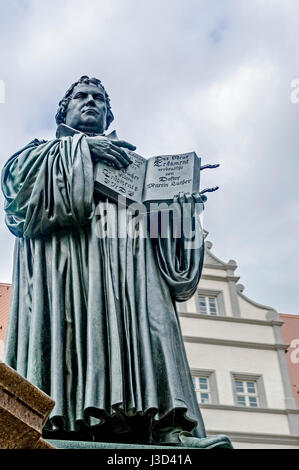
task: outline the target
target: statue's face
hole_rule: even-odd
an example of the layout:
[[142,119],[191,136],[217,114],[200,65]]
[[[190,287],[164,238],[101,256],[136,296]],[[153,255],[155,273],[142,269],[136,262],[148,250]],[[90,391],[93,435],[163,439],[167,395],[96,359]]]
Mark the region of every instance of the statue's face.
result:
[[106,128],[107,109],[104,92],[103,88],[90,83],[91,84],[79,83],[74,89],[68,105],[65,124],[75,129],[85,132],[103,134]]

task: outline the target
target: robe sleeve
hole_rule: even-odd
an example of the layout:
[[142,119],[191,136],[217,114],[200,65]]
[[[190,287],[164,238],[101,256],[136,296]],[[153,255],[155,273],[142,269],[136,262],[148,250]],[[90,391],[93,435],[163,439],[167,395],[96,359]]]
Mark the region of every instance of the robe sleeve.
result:
[[[180,206],[180,214],[175,220],[170,216],[170,222],[166,227],[165,233],[165,225],[162,234],[160,229],[157,238],[153,239],[156,261],[160,271],[170,290],[172,296],[175,301],[180,302],[186,301],[194,295],[202,272],[204,253],[204,238],[200,218],[198,213],[192,215],[188,210],[184,212],[183,207],[178,198],[174,201]],[[203,209],[203,204],[198,204],[197,209],[199,205],[201,212]]]
[[9,229],[15,236],[29,238],[48,234],[59,229],[77,225],[85,225],[91,220],[94,210],[93,191],[94,187],[93,174],[93,166],[87,142],[83,133],[74,136],[61,139],[56,139],[46,142],[35,139],[9,159],[2,171],[1,183],[5,201],[6,223]]

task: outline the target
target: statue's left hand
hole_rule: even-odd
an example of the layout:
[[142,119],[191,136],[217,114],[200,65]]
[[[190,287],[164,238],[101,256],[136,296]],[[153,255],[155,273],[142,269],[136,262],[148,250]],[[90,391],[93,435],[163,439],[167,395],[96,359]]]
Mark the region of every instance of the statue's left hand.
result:
[[178,194],[174,196],[173,201],[176,202],[180,203],[181,205],[187,203],[192,204],[192,207],[195,207],[196,204],[202,204],[206,202],[208,197],[204,195],[204,193],[209,192],[213,192],[219,189],[218,185],[217,187],[207,188],[199,192],[193,193],[192,194],[189,192],[185,193],[181,192]]
[[[188,209],[189,211],[188,213],[192,216],[196,213],[196,208],[201,209],[197,211],[197,213],[201,213],[203,203],[207,201],[207,197],[198,192],[196,193],[191,193],[189,192],[185,193],[181,192],[180,193],[174,196],[173,201],[175,203],[179,203],[182,209]],[[190,213],[190,208],[191,208],[191,212]]]

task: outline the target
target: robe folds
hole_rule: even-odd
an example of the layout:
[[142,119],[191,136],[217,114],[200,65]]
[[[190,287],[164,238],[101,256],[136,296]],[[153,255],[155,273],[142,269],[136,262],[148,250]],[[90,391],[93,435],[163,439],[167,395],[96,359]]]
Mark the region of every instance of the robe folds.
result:
[[[55,406],[45,427],[51,431],[60,427],[67,431],[76,431],[81,422],[93,427],[105,421],[105,417],[120,413],[124,416],[144,415],[151,409],[155,423],[176,410],[181,412],[184,429],[191,431],[195,437],[205,437],[205,431],[194,389],[184,347],[175,301],[185,301],[194,294],[201,274],[203,259],[203,243],[202,228],[198,227],[194,236],[201,240],[197,248],[186,248],[182,239],[173,238],[169,227],[169,237],[151,239],[142,233],[142,220],[135,238],[127,235],[120,238],[111,235],[117,226],[127,220],[127,212],[104,196],[96,199],[94,195],[93,164],[85,134],[79,133],[72,136],[45,141],[34,140],[10,158],[2,170],[2,188],[5,198],[6,225],[15,236],[12,296],[4,357],[5,362],[55,400]],[[104,229],[108,232],[107,236],[100,236]]]

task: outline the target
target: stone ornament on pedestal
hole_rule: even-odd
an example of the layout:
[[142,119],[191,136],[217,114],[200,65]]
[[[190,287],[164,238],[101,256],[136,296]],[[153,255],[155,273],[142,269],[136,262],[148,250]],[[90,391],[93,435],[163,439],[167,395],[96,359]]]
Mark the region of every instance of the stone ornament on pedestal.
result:
[[0,361],[0,449],[47,449],[54,448],[53,446],[41,438],[42,430],[46,420],[55,403],[51,398],[20,375],[13,369],[4,363]]

